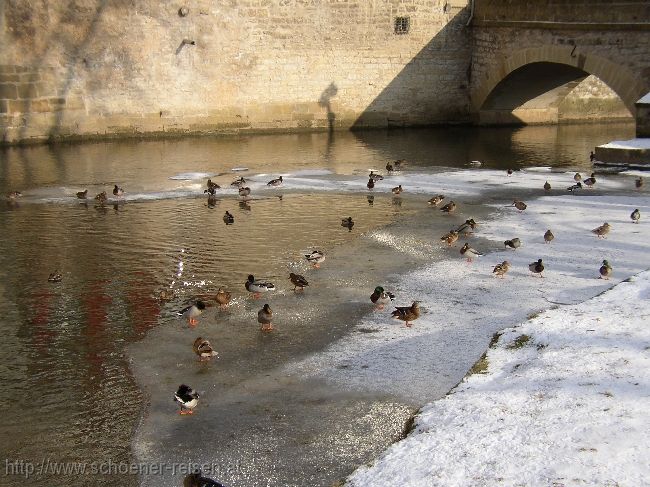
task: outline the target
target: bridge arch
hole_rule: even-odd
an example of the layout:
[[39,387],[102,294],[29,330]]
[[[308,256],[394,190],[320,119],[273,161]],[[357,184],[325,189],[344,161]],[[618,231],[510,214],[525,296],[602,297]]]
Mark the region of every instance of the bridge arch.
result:
[[574,46],[554,46],[549,45],[523,49],[513,52],[506,52],[497,53],[494,61],[490,65],[482,81],[472,90],[471,99],[472,113],[477,114],[493,90],[514,71],[529,64],[538,63],[553,63],[567,65],[581,70],[597,77],[611,88],[621,99],[631,114],[635,115],[635,104],[643,95],[649,91],[649,87],[629,69],[600,56],[577,50]]

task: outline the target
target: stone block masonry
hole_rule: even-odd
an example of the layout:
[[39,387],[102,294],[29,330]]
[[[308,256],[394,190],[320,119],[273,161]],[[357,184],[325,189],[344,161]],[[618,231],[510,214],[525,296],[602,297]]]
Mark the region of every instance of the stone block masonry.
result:
[[[0,2],[0,139],[5,144],[76,138],[326,130],[362,126],[417,125],[468,121],[467,69],[471,52],[467,0],[250,0],[174,2],[133,0],[66,2],[55,0],[48,2]],[[396,18],[408,18],[408,32],[396,32]]]

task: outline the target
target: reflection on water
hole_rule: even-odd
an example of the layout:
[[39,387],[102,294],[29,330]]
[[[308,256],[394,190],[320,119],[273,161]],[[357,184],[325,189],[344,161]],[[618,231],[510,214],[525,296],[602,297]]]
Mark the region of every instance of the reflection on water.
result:
[[[407,198],[375,195],[316,193],[317,187],[297,191],[288,183],[244,202],[230,192],[209,199],[202,194],[205,179],[169,179],[181,173],[205,173],[227,188],[235,176],[231,168],[245,166],[264,182],[279,174],[325,168],[336,176],[365,178],[368,168],[383,169],[387,161],[404,157],[412,168],[458,167],[478,158],[487,167],[513,168],[535,165],[587,167],[589,151],[597,144],[633,136],[633,126],[592,126],[511,129],[450,129],[302,135],[116,143],[17,148],[0,152],[0,191],[21,190],[25,200],[0,204],[0,341],[2,388],[0,399],[5,415],[0,430],[7,461],[106,462],[132,462],[131,441],[145,400],[130,375],[125,346],[142,339],[152,328],[163,330],[175,341],[184,329],[174,313],[198,294],[215,292],[221,285],[234,293],[234,306],[225,315],[212,308],[200,319],[219,345],[220,385],[237,388],[253,375],[302,353],[315,351],[346,331],[335,327],[310,330],[301,325],[323,318],[322,324],[354,319],[356,313],[344,307],[331,310],[330,302],[361,300],[370,281],[384,272],[383,265],[363,260],[364,254],[352,256],[354,275],[344,278],[325,267],[316,279],[300,255],[315,247],[330,253],[346,245],[358,245],[357,236],[409,214],[419,206]],[[273,298],[278,314],[278,333],[269,338],[272,347],[255,333],[257,324],[253,316],[261,304],[248,299],[242,284],[249,273],[275,281],[279,290]],[[100,485],[137,485],[137,477],[52,475],[30,480],[30,485]],[[137,201],[113,201],[104,205],[74,200],[75,191],[88,189],[91,196],[116,184],[123,186],[127,194],[143,194]],[[286,388],[269,391],[270,407],[287,432],[302,418],[279,411],[293,385],[285,384]],[[287,278],[290,271],[305,274],[312,282],[303,297],[294,296]],[[370,442],[389,441],[395,432],[368,427]],[[318,410],[319,398],[306,397],[300,411]],[[173,289],[175,297],[166,304],[156,299],[161,289]],[[175,373],[161,379],[164,391],[177,388]],[[340,404],[341,411],[355,412],[355,398],[345,398]],[[328,458],[328,478],[335,477],[339,458]],[[24,477],[9,475],[3,485],[22,485]],[[46,277],[55,270],[62,273],[62,282],[50,284]],[[351,231],[341,225],[341,218],[353,215],[355,224]],[[222,218],[226,210],[233,214],[235,223],[226,226]],[[224,404],[238,400],[243,391],[236,389]],[[319,485],[319,474],[312,471],[309,483]],[[175,360],[179,342],[168,345]],[[151,355],[168,353],[163,349],[142,351]],[[236,414],[226,430],[236,432]],[[255,441],[264,441],[266,433],[258,431]],[[298,437],[295,442],[310,443],[310,437]]]

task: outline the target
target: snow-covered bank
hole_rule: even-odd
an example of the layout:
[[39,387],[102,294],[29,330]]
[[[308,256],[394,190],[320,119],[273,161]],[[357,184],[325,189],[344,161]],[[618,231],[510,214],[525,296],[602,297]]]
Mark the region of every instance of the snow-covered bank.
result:
[[647,413],[650,407],[650,272],[646,271],[597,297],[580,304],[547,311],[517,327],[506,329],[487,354],[488,372],[470,376],[446,397],[425,407],[417,417],[414,432],[405,440],[392,446],[372,468],[360,468],[348,481],[351,486],[407,485],[412,486],[528,485],[597,485],[646,486],[650,477],[650,419]]

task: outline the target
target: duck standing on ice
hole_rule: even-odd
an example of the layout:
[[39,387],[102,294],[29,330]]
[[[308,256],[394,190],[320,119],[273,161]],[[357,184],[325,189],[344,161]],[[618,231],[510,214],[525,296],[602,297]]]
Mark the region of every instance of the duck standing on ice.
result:
[[275,289],[274,283],[258,280],[257,281],[253,275],[249,275],[247,281],[245,285],[246,290],[253,294],[253,298],[256,299],[260,297],[262,293],[265,293],[276,290]]
[[174,400],[180,404],[180,415],[189,415],[193,414],[193,409],[197,406],[199,398],[199,393],[195,391],[190,387],[182,383],[174,395]]
[[408,328],[412,326],[411,322],[419,318],[420,314],[419,306],[417,301],[414,301],[411,306],[407,307],[396,307],[391,316],[405,322],[405,324]]

